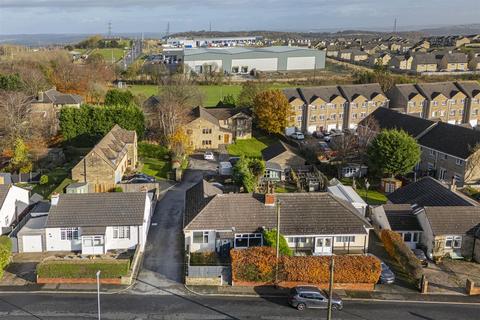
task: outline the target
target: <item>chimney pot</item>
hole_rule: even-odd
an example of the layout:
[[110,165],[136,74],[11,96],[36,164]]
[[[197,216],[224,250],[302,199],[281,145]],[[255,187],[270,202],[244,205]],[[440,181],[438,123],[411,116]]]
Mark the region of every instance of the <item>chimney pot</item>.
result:
[[265,206],[275,206],[276,198],[275,194],[271,193],[267,193],[265,196]]
[[59,193],[55,193],[51,195],[51,204],[52,206],[56,206],[58,204],[59,198]]

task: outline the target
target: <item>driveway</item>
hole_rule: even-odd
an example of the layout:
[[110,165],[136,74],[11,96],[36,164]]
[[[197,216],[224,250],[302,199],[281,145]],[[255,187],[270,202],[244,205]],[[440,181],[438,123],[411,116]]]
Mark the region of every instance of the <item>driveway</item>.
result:
[[216,166],[215,162],[206,161],[201,158],[192,159],[190,168],[186,171],[183,181],[175,186],[164,194],[157,204],[148,236],[144,255],[143,264],[136,283],[132,289],[133,293],[158,294],[179,294],[183,293],[184,262],[184,239],[182,230],[183,226],[183,218],[185,191],[197,182],[202,179],[204,175],[214,173]]

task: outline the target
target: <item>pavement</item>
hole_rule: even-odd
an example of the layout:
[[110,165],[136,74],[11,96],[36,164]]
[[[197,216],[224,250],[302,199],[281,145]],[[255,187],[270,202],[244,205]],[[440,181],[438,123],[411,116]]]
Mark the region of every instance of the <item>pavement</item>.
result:
[[[173,294],[162,296],[117,294],[119,295],[100,295],[101,320],[148,320],[173,319],[202,320],[239,319],[294,320],[326,319],[326,310],[314,309],[299,311],[288,306],[285,298],[256,298],[181,296]],[[97,319],[97,296],[93,294],[65,294],[61,295],[41,294],[30,295],[18,294],[0,294],[0,318],[8,320],[57,319],[65,320],[80,319]],[[456,319],[469,320],[478,319],[479,305],[471,304],[422,303],[371,301],[344,301],[344,307],[342,311],[335,311],[332,319],[341,320],[375,320],[379,319],[398,320],[439,320]]]

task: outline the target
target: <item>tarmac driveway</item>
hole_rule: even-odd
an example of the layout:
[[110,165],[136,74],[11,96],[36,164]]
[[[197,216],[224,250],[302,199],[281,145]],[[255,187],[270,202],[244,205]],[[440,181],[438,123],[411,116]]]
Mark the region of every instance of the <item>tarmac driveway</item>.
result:
[[148,236],[144,255],[143,264],[132,291],[136,293],[161,294],[169,294],[173,293],[178,294],[183,292],[184,262],[184,239],[182,230],[183,226],[183,218],[185,191],[197,182],[202,179],[204,175],[213,173],[216,167],[216,163],[194,158],[191,162],[191,167],[185,173],[184,180],[165,193],[157,203]]

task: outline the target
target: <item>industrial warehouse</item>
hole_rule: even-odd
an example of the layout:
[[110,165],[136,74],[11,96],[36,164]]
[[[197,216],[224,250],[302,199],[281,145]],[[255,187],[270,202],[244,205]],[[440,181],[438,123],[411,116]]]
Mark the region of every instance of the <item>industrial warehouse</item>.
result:
[[250,74],[256,71],[271,72],[325,69],[325,51],[315,50],[306,48],[282,46],[277,47],[249,48],[244,47],[214,48],[206,48],[184,49],[183,54],[183,61],[185,65],[190,70],[200,74],[206,72],[214,71],[218,72],[222,71],[227,74]]

